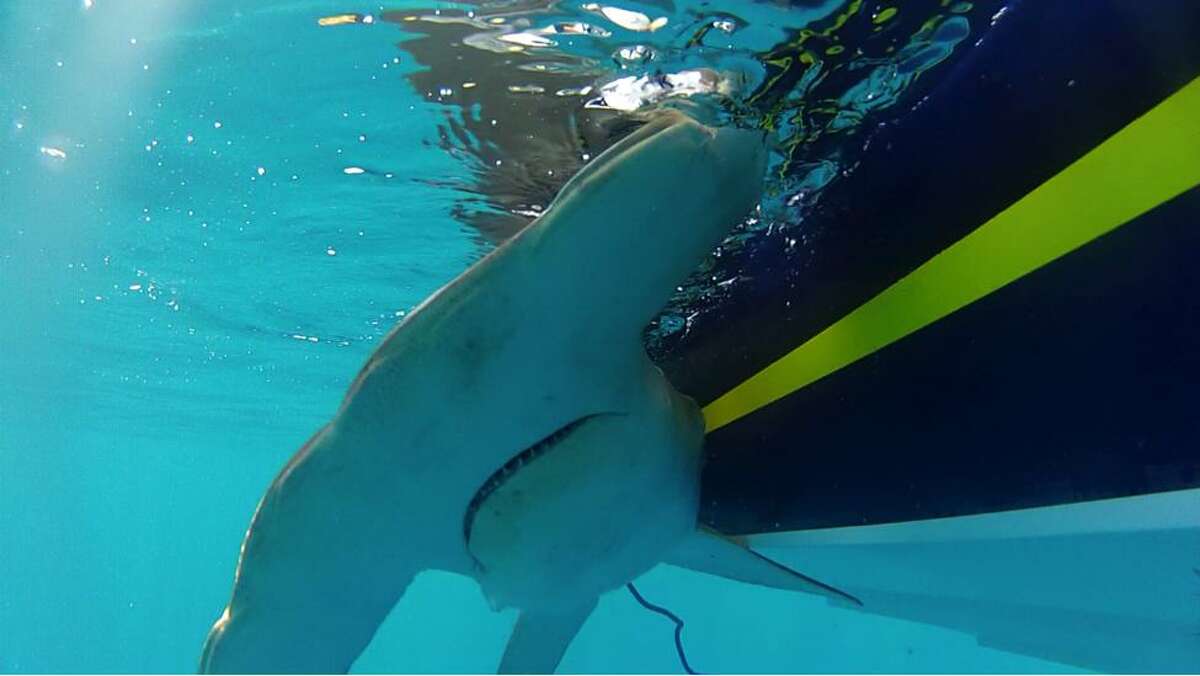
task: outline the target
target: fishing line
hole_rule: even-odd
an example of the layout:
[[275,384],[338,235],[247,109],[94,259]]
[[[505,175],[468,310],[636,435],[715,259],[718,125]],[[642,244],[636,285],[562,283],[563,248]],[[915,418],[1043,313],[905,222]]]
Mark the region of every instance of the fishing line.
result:
[[649,602],[641,595],[632,582],[625,585],[638,603],[647,609],[668,618],[675,624],[674,637],[675,645],[680,662],[686,673],[695,675],[699,673],[692,669],[688,661],[682,644],[681,635],[684,624],[683,620],[667,609]]

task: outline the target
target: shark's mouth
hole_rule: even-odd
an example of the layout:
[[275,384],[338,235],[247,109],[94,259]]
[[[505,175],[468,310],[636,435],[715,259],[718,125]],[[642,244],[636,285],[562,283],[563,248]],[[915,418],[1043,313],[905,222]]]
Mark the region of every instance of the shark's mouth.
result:
[[584,423],[603,414],[591,414],[570,422],[523,450],[490,475],[473,496],[464,515],[463,528],[464,541],[469,542],[476,514],[483,503],[523,467],[547,453]]

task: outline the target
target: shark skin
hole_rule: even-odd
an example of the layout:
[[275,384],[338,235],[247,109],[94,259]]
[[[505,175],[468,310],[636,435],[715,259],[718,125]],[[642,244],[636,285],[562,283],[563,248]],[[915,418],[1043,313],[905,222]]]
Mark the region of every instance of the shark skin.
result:
[[432,296],[386,337],[354,381],[335,416],[284,466],[261,499],[243,542],[230,601],[208,636],[200,661],[201,672],[346,673],[417,572],[437,569],[474,577],[495,608],[515,606],[522,612],[500,668],[506,671],[551,672],[600,596],[665,561],[749,582],[845,597],[696,526],[704,422],[694,402],[676,391],[645,355],[639,335],[680,282],[757,202],[766,165],[760,134],[706,127],[677,112],[664,112],[601,155],[566,185],[544,216]]

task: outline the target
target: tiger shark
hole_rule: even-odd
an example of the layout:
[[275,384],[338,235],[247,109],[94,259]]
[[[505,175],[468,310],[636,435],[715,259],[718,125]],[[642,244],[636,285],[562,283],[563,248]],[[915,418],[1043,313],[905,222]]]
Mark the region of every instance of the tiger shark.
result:
[[473,577],[494,609],[516,607],[519,617],[499,665],[500,672],[551,672],[601,596],[664,562],[755,584],[818,594],[854,604],[854,598],[774,562],[697,523],[704,423],[696,402],[676,391],[645,353],[640,334],[680,283],[758,201],[766,167],[761,133],[708,127],[677,111],[663,112],[602,154],[566,185],[542,217],[426,300],[383,340],[351,385],[337,412],[283,467],[259,503],[241,547],[231,600],[209,633],[200,661],[201,672],[347,672],[417,573],[430,568]]

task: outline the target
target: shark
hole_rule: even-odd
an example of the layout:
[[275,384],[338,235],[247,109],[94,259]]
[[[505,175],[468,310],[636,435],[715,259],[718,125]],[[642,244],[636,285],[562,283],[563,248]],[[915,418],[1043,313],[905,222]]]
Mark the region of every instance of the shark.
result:
[[740,542],[697,524],[705,423],[696,402],[676,390],[643,350],[642,332],[681,282],[761,199],[767,152],[761,132],[708,126],[677,110],[664,110],[599,156],[568,182],[542,216],[422,303],[385,337],[355,378],[334,416],[287,462],[261,498],[241,546],[231,598],[205,640],[199,667],[204,673],[346,673],[416,574],[431,568],[473,577],[494,609],[517,608],[518,618],[497,670],[506,673],[551,673],[602,595],[624,585],[662,562],[753,584],[821,595],[851,605],[858,599],[753,552]]

